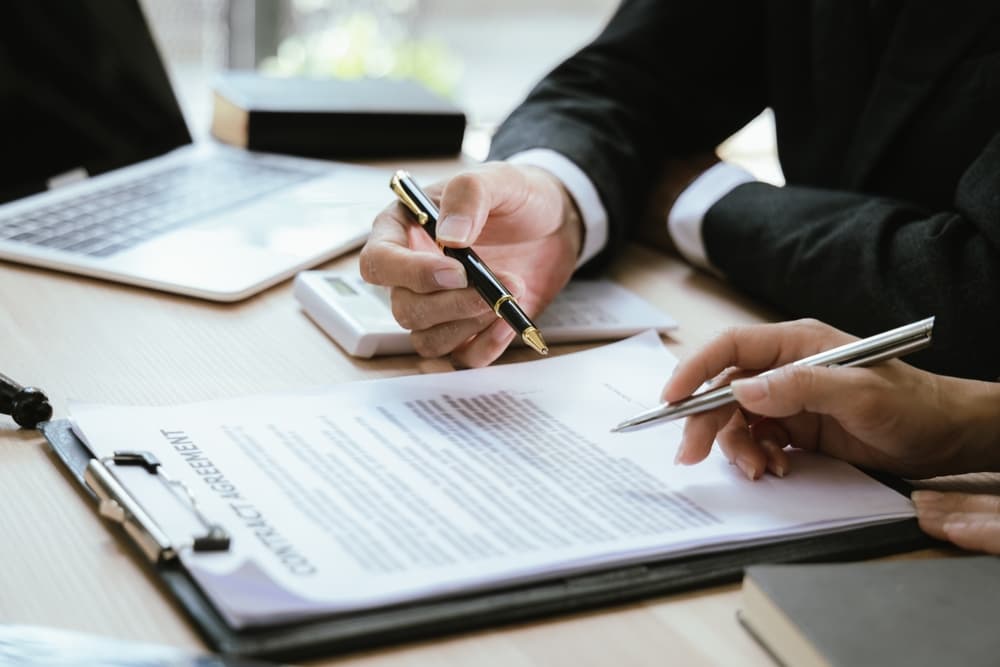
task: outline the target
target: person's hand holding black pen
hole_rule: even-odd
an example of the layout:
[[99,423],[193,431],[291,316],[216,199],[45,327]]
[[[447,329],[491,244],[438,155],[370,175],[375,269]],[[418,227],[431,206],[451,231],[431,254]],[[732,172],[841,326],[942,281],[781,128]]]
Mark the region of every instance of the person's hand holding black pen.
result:
[[369,283],[390,287],[392,311],[399,324],[410,331],[415,350],[425,357],[448,355],[459,365],[474,367],[487,365],[497,358],[518,334],[494,312],[492,304],[471,284],[463,262],[442,252],[442,248],[462,249],[472,247],[511,294],[528,319],[537,316],[565,286],[573,272],[582,242],[582,225],[571,198],[556,178],[541,168],[489,162],[462,173],[444,183],[426,187],[426,195],[441,209],[434,240],[418,223],[415,214],[397,199],[375,219],[370,237],[361,253],[360,272]]
[[[461,248],[443,247],[443,252],[461,263],[465,270],[467,278],[498,317],[503,318],[527,345],[540,354],[545,355],[549,352],[541,332],[523,311],[511,292],[482,260],[475,251],[468,247]],[[417,222],[430,237],[436,240],[436,229],[439,217],[438,209],[407,172],[399,170],[392,177],[390,187],[402,203],[414,216]]]
[[892,358],[868,367],[852,367],[795,365],[791,362],[856,341],[855,337],[812,319],[776,324],[749,326],[730,330],[678,365],[661,396],[668,403],[682,402],[707,381],[731,387],[735,401],[687,417],[676,461],[687,466],[705,460],[716,440],[727,458],[750,479],[757,479],[766,471],[781,477],[789,472],[792,461],[785,446],[815,450],[862,467],[889,472],[911,479],[976,471],[1000,471],[1000,385],[932,374]]

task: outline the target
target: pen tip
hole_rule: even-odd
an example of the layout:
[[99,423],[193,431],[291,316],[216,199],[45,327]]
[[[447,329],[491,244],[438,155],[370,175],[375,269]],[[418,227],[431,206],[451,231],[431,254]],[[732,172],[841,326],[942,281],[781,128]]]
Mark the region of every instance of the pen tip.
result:
[[540,332],[534,327],[528,327],[522,334],[522,338],[526,344],[538,353],[542,355],[547,355],[549,350]]

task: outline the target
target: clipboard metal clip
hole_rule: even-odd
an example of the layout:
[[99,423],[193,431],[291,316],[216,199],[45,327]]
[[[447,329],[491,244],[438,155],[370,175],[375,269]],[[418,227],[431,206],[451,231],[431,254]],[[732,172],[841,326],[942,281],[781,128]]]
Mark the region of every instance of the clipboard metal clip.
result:
[[[148,451],[116,451],[113,456],[90,460],[84,472],[84,480],[99,499],[99,513],[106,518],[120,524],[148,559],[154,563],[172,560],[177,557],[180,549],[190,546],[196,552],[229,550],[230,536],[221,525],[208,519],[200,509],[192,492],[184,483],[167,475],[157,458]],[[138,466],[159,479],[171,493],[190,509],[191,513],[205,531],[192,535],[190,542],[174,543],[168,535],[128,490],[111,470],[112,466]]]

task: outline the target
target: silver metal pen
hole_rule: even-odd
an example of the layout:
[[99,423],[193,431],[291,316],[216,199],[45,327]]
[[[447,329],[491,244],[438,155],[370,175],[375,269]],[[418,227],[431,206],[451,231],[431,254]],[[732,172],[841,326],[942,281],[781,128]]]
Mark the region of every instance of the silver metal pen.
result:
[[[792,362],[793,366],[866,366],[902,356],[929,346],[934,323],[934,316]],[[622,431],[654,421],[670,421],[713,409],[735,401],[731,387],[725,386],[698,394],[677,402],[664,404],[636,415],[612,428],[612,432]],[[760,375],[767,375],[779,369],[772,369]]]

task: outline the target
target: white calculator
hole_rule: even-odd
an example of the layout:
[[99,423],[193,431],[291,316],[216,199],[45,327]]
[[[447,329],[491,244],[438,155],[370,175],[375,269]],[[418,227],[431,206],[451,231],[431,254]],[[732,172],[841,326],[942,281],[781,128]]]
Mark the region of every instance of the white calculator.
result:
[[[392,315],[387,289],[367,284],[356,274],[339,271],[303,271],[295,277],[293,292],[305,312],[335,341],[350,355],[365,358],[376,356],[413,353],[408,331],[398,325]],[[571,281],[541,316],[534,320],[549,344],[620,339],[651,328],[663,333],[677,327],[675,320],[635,294],[609,280]]]

